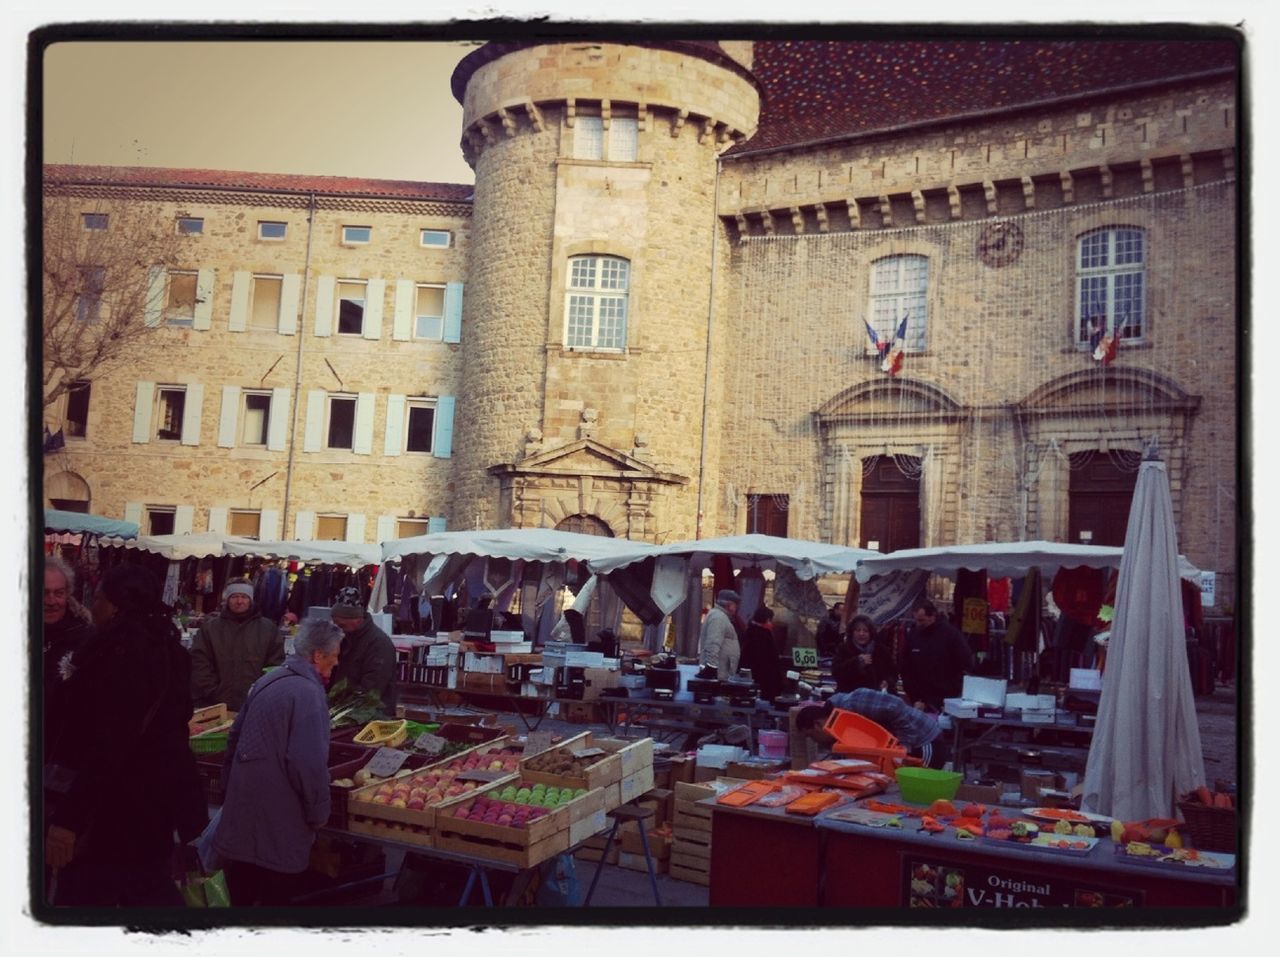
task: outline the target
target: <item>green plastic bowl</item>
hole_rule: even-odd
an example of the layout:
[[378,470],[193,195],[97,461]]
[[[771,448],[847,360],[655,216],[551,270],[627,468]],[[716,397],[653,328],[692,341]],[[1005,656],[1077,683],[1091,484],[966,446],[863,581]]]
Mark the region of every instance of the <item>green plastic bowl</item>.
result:
[[962,780],[961,773],[914,767],[903,767],[896,770],[896,776],[903,800],[913,803],[929,804],[938,799],[952,800],[955,796]]

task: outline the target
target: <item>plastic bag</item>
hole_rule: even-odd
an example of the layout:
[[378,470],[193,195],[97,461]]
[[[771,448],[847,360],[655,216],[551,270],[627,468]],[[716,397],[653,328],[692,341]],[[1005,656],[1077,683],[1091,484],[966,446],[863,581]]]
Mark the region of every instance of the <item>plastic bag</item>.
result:
[[576,906],[580,904],[581,890],[576,875],[573,855],[565,853],[553,858],[542,864],[540,868],[540,884],[536,896],[536,903],[540,906]]
[[229,895],[223,871],[219,870],[207,876],[198,872],[189,872],[181,889],[185,904],[189,907],[230,907]]

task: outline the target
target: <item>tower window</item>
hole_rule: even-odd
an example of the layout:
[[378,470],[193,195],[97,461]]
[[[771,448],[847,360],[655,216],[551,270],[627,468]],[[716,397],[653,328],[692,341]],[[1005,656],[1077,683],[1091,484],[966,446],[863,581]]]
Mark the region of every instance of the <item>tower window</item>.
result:
[[570,259],[570,279],[566,299],[566,326],[565,345],[570,348],[620,350],[626,347],[627,306],[629,287],[629,260],[605,256],[580,256]]

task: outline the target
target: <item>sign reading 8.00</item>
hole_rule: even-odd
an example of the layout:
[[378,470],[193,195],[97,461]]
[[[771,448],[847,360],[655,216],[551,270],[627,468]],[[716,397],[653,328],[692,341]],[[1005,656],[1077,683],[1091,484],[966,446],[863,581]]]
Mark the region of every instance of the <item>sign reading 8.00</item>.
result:
[[797,667],[815,667],[818,663],[818,656],[816,648],[801,647],[793,648],[793,664]]

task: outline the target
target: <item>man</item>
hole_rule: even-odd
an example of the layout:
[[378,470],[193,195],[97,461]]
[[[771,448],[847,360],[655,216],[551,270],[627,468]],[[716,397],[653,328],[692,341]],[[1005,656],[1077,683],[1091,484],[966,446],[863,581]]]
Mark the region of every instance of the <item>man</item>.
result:
[[912,610],[916,625],[906,636],[902,665],[902,680],[906,697],[918,707],[941,711],[944,699],[961,696],[964,675],[973,669],[973,658],[967,642],[961,633],[945,619],[940,619],[936,606],[929,599],[920,599]]
[[332,675],[332,685],[345,679],[351,691],[373,690],[379,695],[385,714],[393,714],[396,697],[396,652],[390,637],[377,626],[361,604],[358,589],[350,586],[339,590],[337,603],[331,607],[331,619],[343,633],[339,662]]
[[828,658],[833,656],[840,640],[841,634],[841,618],[843,606],[843,602],[836,602],[829,611],[826,617],[821,620],[817,628],[816,639],[817,650],[820,658]]
[[[60,684],[58,671],[60,662],[91,636],[92,628],[88,613],[72,596],[74,588],[74,573],[63,560],[55,556],[45,558],[43,594],[43,686],[47,696]],[[50,702],[46,696],[46,708]]]
[[733,618],[736,614],[741,600],[738,592],[724,588],[717,594],[716,603],[708,612],[702,623],[699,639],[699,664],[704,668],[714,668],[718,678],[730,678],[737,672],[741,650]]
[[861,688],[848,692],[835,694],[823,705],[802,708],[796,715],[796,729],[829,752],[836,739],[822,728],[833,709],[850,711],[881,725],[907,749],[908,755],[919,758],[927,768],[941,769],[950,757],[950,749],[941,736],[941,729],[934,716],[908,705],[895,695],[869,688]]
[[275,624],[258,613],[253,597],[253,587],[246,581],[228,583],[223,593],[223,603],[219,614],[206,618],[192,642],[191,651],[192,671],[192,696],[196,708],[224,702],[229,710],[238,712],[244,703],[249,689],[267,668],[284,662],[283,641]]

